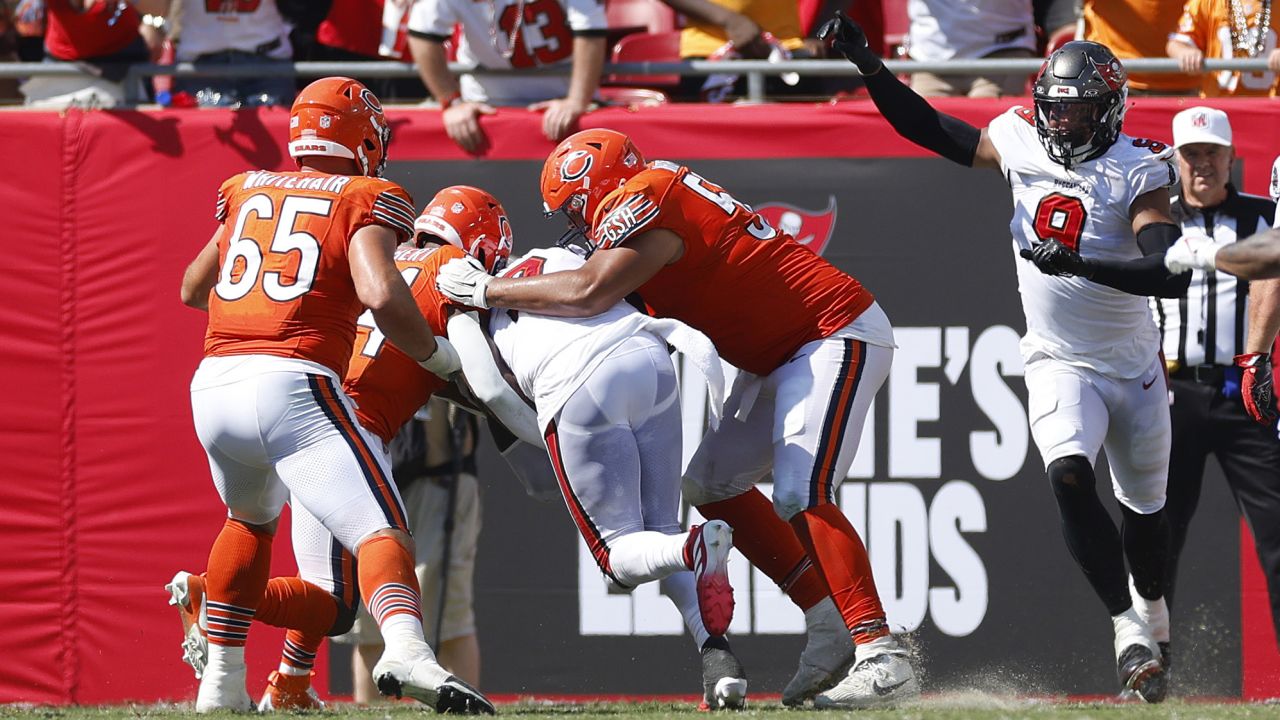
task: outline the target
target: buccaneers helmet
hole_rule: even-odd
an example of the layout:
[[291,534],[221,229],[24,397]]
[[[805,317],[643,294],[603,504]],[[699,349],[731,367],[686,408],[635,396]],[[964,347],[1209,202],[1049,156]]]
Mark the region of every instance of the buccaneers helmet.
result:
[[346,77],[329,77],[314,81],[300,92],[291,107],[289,153],[294,159],[315,155],[353,159],[363,175],[380,177],[384,169],[391,133],[378,98],[360,82]]
[[1127,75],[1120,62],[1106,46],[1091,41],[1073,41],[1065,44],[1051,55],[1038,73],[1033,87],[1036,126],[1041,142],[1052,160],[1069,169],[1075,165],[1102,156],[1118,138],[1126,109],[1127,91]]
[[421,246],[421,236],[425,234],[457,247],[478,260],[492,275],[504,269],[512,248],[512,230],[504,209],[496,198],[479,188],[459,185],[444,188],[431,200],[414,223],[415,236]]
[[625,134],[606,129],[590,129],[573,134],[560,143],[544,163],[540,184],[546,218],[563,211],[571,226],[570,234],[586,233],[596,210],[607,195],[645,168],[644,157]]

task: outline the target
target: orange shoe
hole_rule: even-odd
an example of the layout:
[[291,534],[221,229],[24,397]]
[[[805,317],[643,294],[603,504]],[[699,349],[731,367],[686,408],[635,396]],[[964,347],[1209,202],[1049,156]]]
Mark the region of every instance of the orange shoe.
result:
[[181,644],[183,661],[192,667],[196,678],[202,678],[208,657],[207,624],[207,611],[204,604],[205,592],[205,579],[203,575],[196,575],[180,570],[164,588],[170,593],[169,604],[177,606],[183,628],[183,639]]
[[280,711],[323,710],[326,705],[319,698],[311,684],[311,678],[316,674],[312,671],[306,675],[288,675],[272,670],[268,680],[268,686],[258,706],[260,712]]

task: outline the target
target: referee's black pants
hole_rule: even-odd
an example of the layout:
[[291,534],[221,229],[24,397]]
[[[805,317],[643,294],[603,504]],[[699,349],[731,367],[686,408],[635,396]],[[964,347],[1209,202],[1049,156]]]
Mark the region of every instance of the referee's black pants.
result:
[[1167,599],[1172,606],[1179,557],[1200,496],[1205,460],[1211,452],[1216,456],[1237,504],[1253,533],[1259,558],[1267,581],[1274,627],[1280,636],[1280,447],[1276,427],[1258,424],[1249,418],[1239,397],[1225,398],[1217,385],[1175,378],[1170,381],[1175,400],[1171,406],[1172,446],[1166,507],[1165,511],[1172,533]]

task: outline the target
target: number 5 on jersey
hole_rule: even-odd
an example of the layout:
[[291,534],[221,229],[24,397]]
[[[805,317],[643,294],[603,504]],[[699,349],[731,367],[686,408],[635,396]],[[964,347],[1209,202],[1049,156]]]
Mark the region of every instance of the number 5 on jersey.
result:
[[264,252],[260,239],[244,233],[251,215],[259,221],[269,221],[275,217],[275,209],[269,195],[259,193],[251,196],[240,207],[230,243],[214,289],[218,296],[225,301],[237,301],[248,295],[257,284],[260,276],[262,289],[267,298],[279,302],[288,302],[305,294],[311,289],[320,257],[320,244],[314,235],[296,229],[299,215],[329,216],[333,202],[327,199],[286,195],[281,204],[278,221],[274,225],[274,233],[265,252],[280,255],[297,253],[297,268],[291,282],[284,282],[285,274],[277,271],[263,272]]

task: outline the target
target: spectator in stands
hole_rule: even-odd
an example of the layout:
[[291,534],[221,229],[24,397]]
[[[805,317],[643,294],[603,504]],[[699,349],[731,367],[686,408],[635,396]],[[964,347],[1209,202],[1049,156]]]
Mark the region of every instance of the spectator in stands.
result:
[[[13,21],[13,8],[9,0],[0,0],[0,63],[18,62],[17,47],[17,33]],[[15,79],[0,79],[0,102],[5,102],[22,99]]]
[[[181,27],[176,37],[176,61],[192,62],[198,67],[253,65],[286,65],[292,61],[292,48],[289,37],[289,28],[275,0],[160,0],[166,7],[164,13],[170,23]],[[277,105],[290,106],[295,93],[293,77],[251,76],[237,77],[197,77],[175,78],[173,90],[191,94],[201,106]]]
[[[910,26],[907,42],[908,56],[918,61],[945,61],[955,59],[997,58],[1026,58],[1035,56],[1036,39],[1031,0],[910,0],[908,7]],[[922,96],[949,96],[994,97],[1025,94],[1028,73],[968,75],[940,75],[924,72],[911,75],[911,88]]]
[[[421,415],[405,425],[390,446],[394,466],[392,474],[402,497],[415,543],[416,572],[421,589],[423,628],[443,667],[472,686],[479,686],[480,658],[473,604],[473,581],[476,552],[481,523],[479,487],[476,476],[475,450],[478,424],[475,417],[437,398],[431,399]],[[383,651],[381,635],[372,617],[362,607],[352,631],[338,641],[357,643],[352,665],[354,700],[364,705],[380,697],[372,681],[372,669]],[[441,561],[448,545],[448,566]],[[457,465],[454,461],[455,450],[461,452]]]
[[[494,112],[493,105],[526,106],[543,113],[543,133],[549,141],[557,141],[577,130],[578,119],[590,110],[599,85],[606,52],[607,25],[603,3],[595,0],[418,0],[411,9],[409,23],[409,46],[423,82],[441,105],[444,126],[449,137],[467,152],[477,152],[487,143],[478,118]],[[464,74],[458,79],[448,70],[445,44],[452,35],[455,23],[461,25],[458,61],[492,69],[545,67],[571,65],[571,76],[491,76]]]
[[[314,61],[357,62],[363,61],[410,60],[407,49],[394,42],[383,49],[383,19],[385,0],[333,0],[330,10],[318,27],[309,58]],[[416,79],[400,78],[361,78],[357,70],[350,74],[367,86],[384,102],[408,99],[421,100],[424,94],[422,83]],[[404,0],[390,0],[393,4]]]
[[130,64],[148,61],[153,56],[141,32],[143,13],[156,9],[155,3],[145,0],[134,2],[123,0],[45,0],[45,60],[82,62],[97,71],[95,76],[58,77],[34,77],[24,83],[21,88],[28,104],[42,106],[64,106],[71,104],[110,107],[123,101],[125,94],[124,80]]
[[[1160,57],[1164,55],[1166,43],[1170,35],[1175,32],[1182,9],[1179,3],[1166,0],[1086,0],[1084,7],[1085,39],[1106,45],[1122,61],[1133,58]],[[1199,86],[1199,80],[1195,76],[1182,74],[1133,72],[1129,74],[1130,93],[1170,95],[1182,95],[1191,93]]]
[[[1050,51],[1060,45],[1071,40],[1080,39],[1078,30],[1081,17],[1081,0],[1032,0],[1033,16],[1036,26],[1042,30],[1042,36],[1047,44],[1046,51]],[[1129,0],[1107,0],[1119,3],[1127,2]],[[1167,4],[1175,0],[1164,0]],[[1087,3],[1091,0],[1083,0]]]
[[[813,38],[804,38],[797,0],[661,0],[666,4],[686,17],[688,21],[681,35],[680,56],[684,61],[721,57],[732,51],[733,56],[749,59],[767,59],[775,51],[766,39],[766,33],[793,58],[824,57],[823,43]],[[802,78],[800,83],[788,85],[771,76],[767,84],[768,94],[811,94],[816,80],[812,78]],[[708,82],[707,76],[682,76],[681,85],[676,94],[683,99],[699,99]],[[737,92],[741,93],[743,81],[739,78]]]
[[1280,72],[1280,50],[1276,49],[1280,19],[1273,14],[1271,0],[1188,0],[1175,33],[1169,37],[1166,48],[1168,56],[1177,59],[1185,73],[1201,73],[1205,58],[1268,58],[1268,71],[1247,73],[1224,71],[1202,74],[1201,95],[1205,97],[1220,96],[1272,96],[1276,94],[1277,76]]

